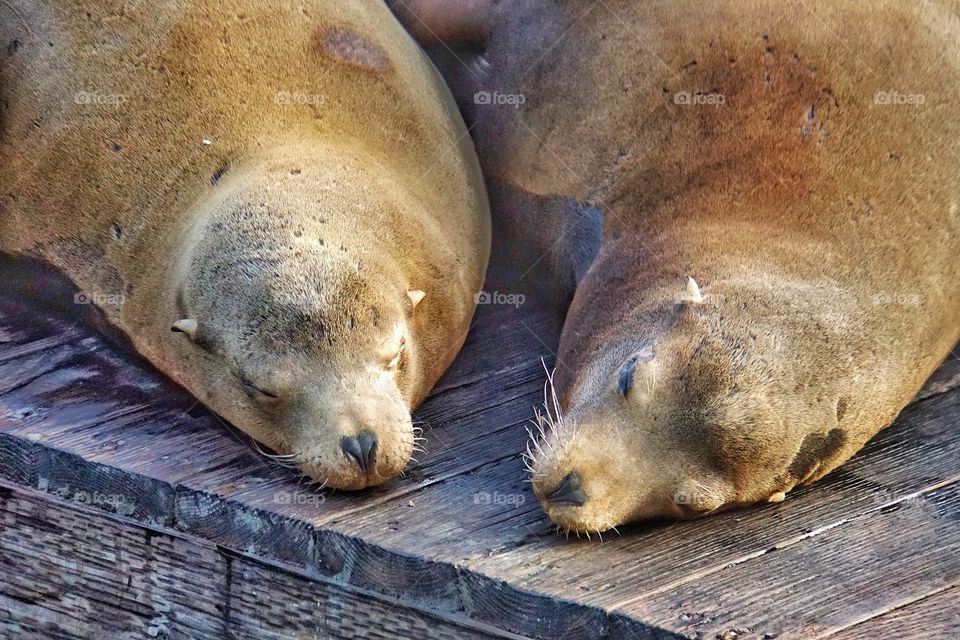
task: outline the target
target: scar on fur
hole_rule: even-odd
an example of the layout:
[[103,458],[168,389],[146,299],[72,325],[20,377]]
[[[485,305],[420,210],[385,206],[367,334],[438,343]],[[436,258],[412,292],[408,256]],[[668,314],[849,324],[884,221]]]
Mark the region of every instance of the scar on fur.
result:
[[329,29],[323,34],[321,42],[323,50],[333,58],[351,65],[372,70],[384,70],[390,68],[391,64],[386,51],[377,44],[370,41],[347,27],[337,26]]

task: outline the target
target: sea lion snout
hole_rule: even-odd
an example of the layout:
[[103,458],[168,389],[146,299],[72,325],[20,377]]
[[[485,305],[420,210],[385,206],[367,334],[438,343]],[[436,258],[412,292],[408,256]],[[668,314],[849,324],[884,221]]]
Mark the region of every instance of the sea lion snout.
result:
[[787,462],[770,453],[789,447],[774,448],[754,427],[785,444],[793,433],[785,426],[775,431],[779,416],[799,407],[780,395],[771,403],[769,386],[757,380],[748,354],[730,342],[731,328],[725,334],[714,330],[714,319],[707,309],[692,315],[690,309],[679,309],[677,322],[664,333],[651,333],[579,363],[580,384],[572,384],[568,375],[558,381],[558,397],[564,398],[541,423],[542,438],[533,445],[533,486],[550,518],[561,527],[577,532],[600,531],[631,521],[645,519],[693,519],[727,508],[744,500],[740,486],[766,491],[763,497],[786,487],[774,482],[777,471]]
[[646,428],[625,428],[630,416],[607,413],[582,417],[573,412],[558,429],[553,430],[537,443],[532,466],[533,489],[551,520],[562,530],[579,533],[600,533],[624,523],[641,519],[692,519],[723,509],[736,498],[733,486],[722,471],[707,472],[707,463],[689,451],[681,453],[678,442],[668,443],[657,439]]
[[[530,450],[531,476],[534,493],[553,522],[561,528],[574,532],[602,532],[623,522],[627,514],[622,511],[633,505],[650,503],[655,494],[666,493],[660,490],[663,478],[656,467],[642,465],[643,461],[629,460],[621,455],[625,445],[624,434],[609,428],[609,416],[574,414],[567,416],[552,416],[553,425],[541,440],[537,441]],[[632,478],[626,483],[622,478]]]
[[328,378],[319,381],[307,392],[298,415],[291,415],[287,424],[277,428],[295,435],[288,439],[286,448],[300,464],[303,472],[330,487],[354,490],[379,484],[399,474],[409,463],[416,439],[415,432],[408,408],[393,380],[357,376],[353,382],[337,383]]

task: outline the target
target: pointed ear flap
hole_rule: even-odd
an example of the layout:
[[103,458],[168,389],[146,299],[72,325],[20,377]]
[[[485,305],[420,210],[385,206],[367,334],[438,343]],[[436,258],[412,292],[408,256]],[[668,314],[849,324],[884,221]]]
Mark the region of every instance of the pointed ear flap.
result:
[[687,278],[685,290],[680,300],[682,303],[699,304],[703,302],[703,298],[698,284],[693,278],[688,276]]
[[171,327],[171,331],[176,332],[186,333],[191,340],[195,339],[198,326],[196,319],[180,319],[173,323]]
[[408,290],[407,293],[411,303],[411,310],[415,308],[426,296],[425,292],[421,290]]

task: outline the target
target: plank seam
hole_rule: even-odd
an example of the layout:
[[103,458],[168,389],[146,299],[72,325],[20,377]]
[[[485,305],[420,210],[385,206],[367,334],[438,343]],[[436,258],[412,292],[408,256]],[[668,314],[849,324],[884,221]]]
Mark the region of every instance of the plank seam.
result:
[[862,625],[878,618],[944,593],[960,586],[960,582],[955,582],[926,594],[883,610],[846,625],[829,630],[822,634],[816,636],[816,640],[827,638]]
[[765,548],[704,569],[635,596],[617,602],[607,608],[610,612],[617,611],[655,595],[666,592],[693,581],[701,581],[706,577],[763,556],[773,551],[782,550],[831,530],[872,515],[897,504],[911,500],[960,481],[960,474],[884,503],[851,516],[822,526],[815,529],[783,540]]

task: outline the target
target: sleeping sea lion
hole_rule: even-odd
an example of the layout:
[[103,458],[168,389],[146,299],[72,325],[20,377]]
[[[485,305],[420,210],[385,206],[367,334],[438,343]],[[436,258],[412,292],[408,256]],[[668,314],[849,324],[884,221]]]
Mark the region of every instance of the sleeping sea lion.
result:
[[[543,435],[531,448],[533,489],[553,522],[571,531],[601,531],[626,522],[654,518],[689,518],[755,502],[780,501],[793,487],[814,482],[845,461],[895,418],[960,337],[960,2],[892,0],[868,6],[851,0],[818,3],[629,1],[487,2],[488,17],[457,27],[429,28],[432,19],[452,20],[462,11],[436,11],[434,0],[410,0],[404,9],[433,33],[471,31],[463,49],[448,41],[437,55],[471,126],[491,189],[503,184],[534,197],[571,199],[604,214],[601,248],[577,288],[561,336],[549,412],[540,416]],[[550,227],[535,211],[527,225]]]
[[472,144],[450,94],[431,64],[381,1],[371,0],[276,1],[38,2],[0,2],[0,250],[10,258],[35,260],[63,272],[79,289],[76,302],[97,304],[107,323],[127,336],[135,349],[216,412],[328,487],[355,489],[389,480],[407,465],[416,438],[409,414],[448,366],[464,340],[486,268],[490,239],[487,197]]

